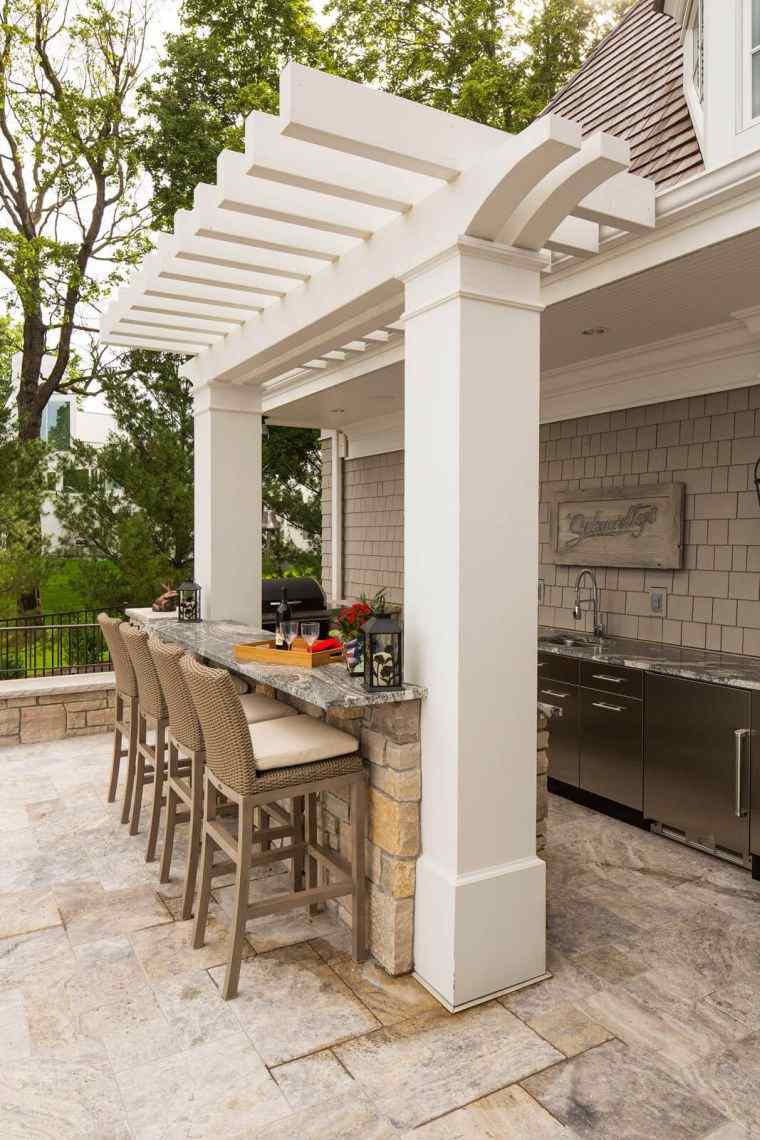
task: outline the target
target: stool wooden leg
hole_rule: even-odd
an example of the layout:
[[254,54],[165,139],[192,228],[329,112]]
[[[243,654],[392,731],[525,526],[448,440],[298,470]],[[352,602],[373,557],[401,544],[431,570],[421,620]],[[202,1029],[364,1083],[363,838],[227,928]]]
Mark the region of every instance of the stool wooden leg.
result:
[[142,803],[142,795],[145,778],[145,757],[139,745],[145,745],[147,733],[145,716],[140,712],[138,719],[139,723],[138,732],[134,787],[134,793],[131,820],[129,830],[130,835],[137,835]]
[[[310,845],[317,844],[317,793],[309,793],[306,799],[306,842]],[[307,858],[307,889],[317,888],[318,883],[318,864],[316,858],[308,853]],[[309,908],[309,914],[313,916],[319,913],[320,908],[318,904],[312,904]]]
[[[291,811],[295,834],[293,843],[300,844],[304,843],[304,796],[292,797],[291,804]],[[292,861],[291,875],[292,891],[299,891],[303,889],[304,867],[304,858],[303,851],[295,854]]]
[[225,1000],[235,997],[238,991],[239,977],[244,943],[247,914],[252,850],[253,807],[249,797],[242,797],[239,803],[238,838],[237,849],[233,921],[230,942],[230,952],[223,985],[222,995]]
[[[173,787],[169,785],[167,789],[166,800],[166,819],[159,878],[160,883],[169,882],[179,799]],[[170,778],[176,775],[178,752],[175,742],[171,741],[168,748],[168,774]]]
[[366,830],[367,787],[366,778],[351,784],[350,799],[353,893],[352,918],[352,958],[358,962],[364,961],[368,958],[366,918],[365,834]]
[[[271,818],[268,812],[264,808],[259,808],[259,815],[260,827],[263,829],[268,829],[271,824]],[[271,839],[261,839],[261,852],[269,851],[271,848]]]
[[192,788],[192,800],[190,812],[189,840],[181,914],[181,919],[186,920],[191,917],[197,876],[197,871],[202,839],[203,807],[203,763],[201,757],[194,754],[192,760],[191,784]]
[[[201,879],[196,904],[193,934],[193,948],[198,949],[204,945],[211,884],[211,874],[214,852],[214,845],[204,825],[203,832],[201,862]],[[217,812],[217,791],[206,777],[204,781],[205,788],[204,803],[204,820],[212,820],[216,818]]]
[[122,748],[122,734],[118,724],[123,720],[124,702],[121,694],[117,692],[115,710],[115,722],[113,738],[113,753],[107,800],[110,803],[115,801],[118,783]]
[[138,697],[130,697],[130,721],[127,760],[127,775],[121,817],[122,825],[129,822],[135,782],[136,759],[139,723],[139,708]]
[[150,862],[156,859],[156,851],[164,791],[165,755],[166,742],[165,737],[166,731],[165,722],[158,722],[156,728],[154,793],[146,854],[146,862]]

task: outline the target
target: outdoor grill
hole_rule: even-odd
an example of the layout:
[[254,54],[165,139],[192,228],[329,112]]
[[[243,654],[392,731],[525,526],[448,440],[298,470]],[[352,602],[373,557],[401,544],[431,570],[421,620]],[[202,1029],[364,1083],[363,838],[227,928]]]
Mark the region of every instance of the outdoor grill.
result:
[[301,578],[267,579],[262,580],[262,626],[265,630],[275,632],[275,608],[280,603],[282,587],[286,588],[288,601],[292,608],[293,620],[304,621],[320,621],[320,637],[326,637],[334,623],[339,610],[328,606],[323,589],[316,579],[309,577]]

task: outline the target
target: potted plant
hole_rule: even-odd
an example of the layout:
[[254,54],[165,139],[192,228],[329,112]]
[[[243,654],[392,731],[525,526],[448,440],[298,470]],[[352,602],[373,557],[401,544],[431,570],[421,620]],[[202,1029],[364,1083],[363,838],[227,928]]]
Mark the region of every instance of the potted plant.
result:
[[364,675],[364,641],[362,630],[364,625],[373,614],[383,613],[386,607],[384,590],[380,590],[370,599],[363,593],[359,601],[340,609],[337,620],[337,629],[331,633],[340,639],[343,645],[344,657],[350,675]]

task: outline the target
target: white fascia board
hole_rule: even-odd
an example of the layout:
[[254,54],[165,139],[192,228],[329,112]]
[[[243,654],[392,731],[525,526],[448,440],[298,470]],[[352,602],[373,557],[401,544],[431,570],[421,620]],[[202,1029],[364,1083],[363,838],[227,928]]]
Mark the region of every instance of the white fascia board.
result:
[[760,151],[715,170],[701,173],[671,188],[658,193],[655,200],[657,221],[655,230],[645,235],[617,235],[602,242],[598,257],[586,262],[570,261],[553,265],[551,273],[543,277],[542,295],[545,306],[555,304],[744,233],[758,228],[758,195],[760,191]]
[[503,143],[504,132],[291,62],[280,75],[280,123],[284,135],[448,182],[481,158],[490,149]]
[[[297,351],[302,341],[312,345],[309,355],[317,355],[326,349],[343,347],[332,335],[333,324],[354,313],[362,313],[368,306],[389,303],[400,291],[400,282],[409,272],[449,248],[466,232],[481,205],[528,152],[538,145],[549,147],[558,162],[567,151],[565,120],[549,115],[517,136],[502,135],[502,146],[491,151],[484,160],[464,172],[456,181],[442,186],[407,215],[401,216],[375,234],[371,242],[355,246],[334,266],[328,268],[255,319],[222,346],[217,346],[187,366],[188,375],[198,384],[219,379],[230,382],[254,382],[264,380],[298,361],[287,359],[288,353]],[[282,360],[284,354],[285,364],[273,370],[272,359]],[[318,338],[323,327],[326,342],[319,348]],[[553,145],[556,137],[564,144],[559,149]]]

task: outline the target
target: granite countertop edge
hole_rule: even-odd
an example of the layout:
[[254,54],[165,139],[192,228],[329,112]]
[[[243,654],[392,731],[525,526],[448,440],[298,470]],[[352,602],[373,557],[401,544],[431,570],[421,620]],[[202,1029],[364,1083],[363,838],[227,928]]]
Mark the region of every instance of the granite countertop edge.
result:
[[[424,687],[408,684],[401,690],[370,693],[365,690],[361,680],[350,676],[342,663],[310,669],[236,661],[233,648],[235,642],[271,641],[271,633],[238,622],[204,621],[197,623],[181,623],[168,614],[150,619],[149,629],[163,639],[176,642],[192,652],[249,680],[267,685],[323,709],[357,709],[425,699],[427,691]],[[126,610],[127,617],[142,622],[143,614],[136,608]]]
[[543,640],[544,636],[567,634],[572,637],[572,631],[547,629],[539,633],[538,648],[541,653],[550,654],[704,682],[752,690],[760,690],[760,659],[649,642],[610,637],[601,642],[583,646],[556,645]]

